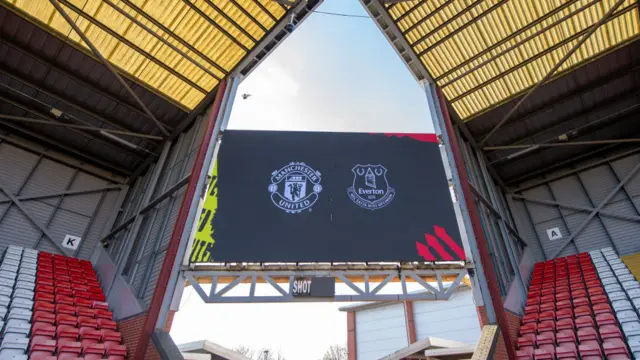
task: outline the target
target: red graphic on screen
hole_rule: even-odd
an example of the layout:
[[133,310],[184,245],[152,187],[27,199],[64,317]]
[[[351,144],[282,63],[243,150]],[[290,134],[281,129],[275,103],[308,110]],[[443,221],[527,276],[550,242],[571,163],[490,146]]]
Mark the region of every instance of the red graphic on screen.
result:
[[410,133],[384,133],[382,134],[388,137],[400,137],[398,138],[406,137],[423,142],[438,143],[439,143],[438,139],[436,134],[430,134]]
[[[431,250],[438,254],[441,260],[447,261],[464,260],[465,258],[464,250],[457,244],[456,244],[446,232],[444,228],[438,226],[434,226],[436,236],[426,233],[424,234],[426,242],[426,244],[420,242],[416,242],[417,252],[421,256],[427,261],[434,261],[439,260],[432,254]],[[453,257],[442,245],[440,241],[447,245],[450,250],[454,255]]]

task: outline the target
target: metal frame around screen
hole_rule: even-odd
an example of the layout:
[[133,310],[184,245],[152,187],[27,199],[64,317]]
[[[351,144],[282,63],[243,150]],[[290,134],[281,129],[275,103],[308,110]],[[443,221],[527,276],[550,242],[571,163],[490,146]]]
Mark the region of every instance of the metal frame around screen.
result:
[[[459,264],[459,267],[439,270],[430,269],[426,270],[422,269],[356,270],[309,270],[305,271],[295,270],[272,270],[222,271],[188,270],[183,272],[187,281],[205,303],[257,303],[307,302],[392,301],[423,300],[448,300],[461,283],[463,279],[467,274],[467,268]],[[332,297],[323,298],[294,297],[291,290],[293,285],[294,278],[299,276],[308,277],[333,277],[337,283],[345,283],[355,294],[337,294]],[[262,296],[256,295],[256,288],[259,283],[267,283],[279,293],[272,296]],[[228,293],[239,285],[249,283],[250,287],[248,294],[229,296]],[[394,280],[402,284],[401,290],[391,294],[387,293],[381,294],[385,287]],[[407,292],[407,285],[411,281],[422,286],[419,292]],[[443,276],[455,276],[455,280],[446,288]],[[424,277],[435,277],[437,282],[435,286],[424,280]],[[201,283],[208,283],[213,284],[209,290],[204,289]],[[288,278],[288,282],[276,282],[278,278]],[[373,278],[378,279],[383,278],[382,282],[370,280]],[[220,282],[221,277],[225,279],[225,283]],[[362,283],[362,287],[357,286],[356,283]]]

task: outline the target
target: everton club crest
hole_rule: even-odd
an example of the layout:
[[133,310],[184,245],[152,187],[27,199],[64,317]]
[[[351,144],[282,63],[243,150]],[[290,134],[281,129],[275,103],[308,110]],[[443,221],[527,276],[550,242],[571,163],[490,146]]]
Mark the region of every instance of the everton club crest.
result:
[[304,210],[312,207],[318,199],[319,193],[323,190],[320,184],[321,178],[321,173],[301,162],[291,162],[291,163],[272,173],[271,182],[268,188],[271,195],[272,202],[279,208],[289,213],[299,213]]
[[362,165],[358,164],[351,170],[354,173],[353,186],[347,189],[348,196],[357,205],[365,209],[373,210],[380,209],[386,206],[392,201],[395,196],[395,190],[389,186],[386,176],[387,170],[383,165]]

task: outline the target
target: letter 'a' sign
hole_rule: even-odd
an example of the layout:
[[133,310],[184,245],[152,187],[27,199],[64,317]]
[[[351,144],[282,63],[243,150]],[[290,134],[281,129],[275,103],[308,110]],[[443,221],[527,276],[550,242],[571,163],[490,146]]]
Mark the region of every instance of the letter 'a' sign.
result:
[[409,261],[413,262],[462,261],[465,256],[437,138],[434,134],[386,134],[226,130],[214,166],[190,255],[190,262],[385,262]]
[[335,278],[331,277],[295,277],[291,289],[291,294],[295,297],[333,297],[335,294]]

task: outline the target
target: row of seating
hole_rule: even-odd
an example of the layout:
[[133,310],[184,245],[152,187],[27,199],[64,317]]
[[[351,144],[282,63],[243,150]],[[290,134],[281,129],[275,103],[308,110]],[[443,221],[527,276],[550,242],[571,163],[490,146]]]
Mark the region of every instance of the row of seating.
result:
[[[19,318],[15,318],[10,332],[4,331],[2,335],[2,344],[0,348],[0,360],[10,359],[14,360],[31,359],[35,360],[94,359],[125,360],[127,348],[121,344],[121,337],[107,303],[94,270],[90,262],[55,254],[11,247],[5,252],[3,263],[8,259],[12,261],[19,259],[18,268],[22,266],[29,269],[31,277],[24,279],[30,288],[28,296],[12,300],[12,306],[16,301],[25,302]],[[4,279],[2,275],[2,265],[0,265],[0,280]],[[19,289],[12,289],[16,295]],[[22,258],[17,256],[22,252]]]
[[619,360],[631,358],[614,312],[589,254],[582,253],[571,256],[538,263],[534,267],[527,297],[527,302],[518,340],[518,359],[527,360],[584,359],[595,360],[614,359]]
[[608,248],[589,252],[592,258],[599,276],[604,285],[605,291],[614,308],[617,319],[621,325],[624,334],[630,349],[636,359],[640,359],[640,285],[627,267],[621,260],[612,248]]

